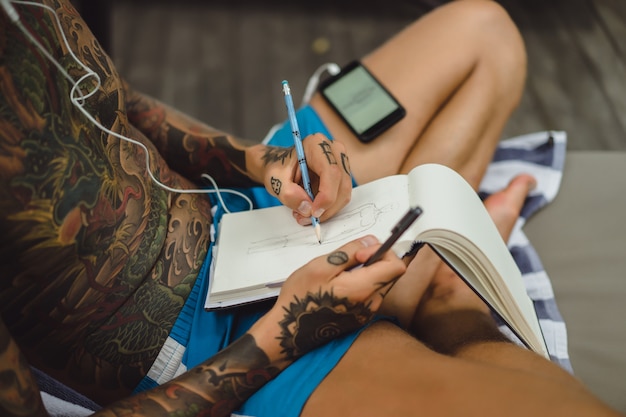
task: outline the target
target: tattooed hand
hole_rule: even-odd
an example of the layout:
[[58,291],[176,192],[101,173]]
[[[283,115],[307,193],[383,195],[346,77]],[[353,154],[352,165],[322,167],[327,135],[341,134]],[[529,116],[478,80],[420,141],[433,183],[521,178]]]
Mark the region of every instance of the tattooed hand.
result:
[[391,252],[387,253],[382,260],[367,267],[360,267],[375,251],[380,246],[374,236],[367,236],[350,243],[327,255],[315,259],[293,273],[284,285],[274,308],[253,327],[250,331],[275,364],[277,358],[287,363],[329,341],[359,328],[369,321],[380,306],[386,294],[406,268],[404,263]]
[[302,225],[311,224],[310,217],[314,216],[325,220],[337,212],[349,202],[351,195],[351,189],[352,185],[349,162],[343,144],[329,141],[323,134],[313,134],[304,139],[303,144],[315,198],[312,202],[301,184],[301,174],[296,153],[294,148],[266,147],[262,156],[264,185],[268,191],[275,196],[286,206],[292,209],[295,219]]

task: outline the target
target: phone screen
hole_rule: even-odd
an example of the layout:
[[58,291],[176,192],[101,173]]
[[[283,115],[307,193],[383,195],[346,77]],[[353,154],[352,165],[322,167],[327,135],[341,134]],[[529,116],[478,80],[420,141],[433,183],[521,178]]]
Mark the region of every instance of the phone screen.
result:
[[329,83],[323,87],[322,94],[331,105],[362,140],[368,141],[396,122],[404,116],[404,110],[401,106],[381,84],[361,65],[353,65],[340,74]]

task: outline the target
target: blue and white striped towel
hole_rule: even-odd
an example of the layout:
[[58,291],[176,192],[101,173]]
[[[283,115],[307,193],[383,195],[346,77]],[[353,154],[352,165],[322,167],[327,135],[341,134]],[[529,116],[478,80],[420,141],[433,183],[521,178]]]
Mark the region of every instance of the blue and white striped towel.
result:
[[[566,326],[557,306],[550,279],[546,272],[538,255],[524,233],[523,226],[531,216],[554,199],[560,187],[566,152],[566,133],[561,131],[547,131],[525,135],[502,141],[499,146],[482,182],[478,188],[482,198],[505,187],[517,174],[528,173],[537,179],[537,187],[531,192],[524,205],[520,216],[508,242],[508,246],[522,274],[527,292],[534,304],[551,360],[572,373],[568,350]],[[502,325],[501,330],[511,338],[516,339],[507,327]]]

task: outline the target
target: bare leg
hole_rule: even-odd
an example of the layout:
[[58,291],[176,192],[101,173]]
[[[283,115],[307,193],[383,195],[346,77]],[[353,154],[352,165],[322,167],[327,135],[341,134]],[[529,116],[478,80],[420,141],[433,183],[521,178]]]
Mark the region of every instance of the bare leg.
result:
[[[526,54],[520,34],[508,15],[496,2],[481,0],[468,0],[461,2],[453,2],[436,9],[413,24],[362,60],[365,64],[405,106],[408,114],[401,122],[368,145],[361,144],[345,125],[319,96],[313,97],[311,104],[321,116],[334,138],[341,141],[346,145],[353,174],[359,184],[384,176],[406,172],[420,164],[430,162],[445,164],[460,173],[476,189],[492,157],[507,118],[517,105],[522,93],[526,72]],[[420,279],[409,282],[400,281],[388,296],[395,306],[402,306],[403,311],[412,311],[416,305],[414,301],[424,290],[415,282],[428,282]],[[431,277],[440,263],[439,258],[427,248],[421,251],[411,273],[417,276]],[[413,316],[399,315],[400,320],[406,324]]]
[[439,7],[410,26],[362,60],[365,64],[405,106],[408,114],[402,121],[369,144],[360,143],[320,97],[316,95],[311,102],[326,124],[334,138],[345,143],[351,163],[352,170],[357,182],[364,183],[383,176],[406,172],[417,165],[428,162],[445,164],[459,172],[476,188],[490,160],[505,123],[521,97],[526,73],[526,57],[523,42],[515,26],[505,11],[495,2],[480,0],[468,0]]
[[[320,385],[306,404],[302,415],[378,416],[383,415],[475,416],[493,415],[522,416],[552,416],[556,415],[579,416],[604,416],[617,415],[589,393],[576,379],[555,365],[535,354],[506,341],[501,335],[482,301],[445,267],[440,267],[427,289],[413,322],[418,339],[389,323],[378,323],[365,330],[337,366]],[[510,233],[531,180],[525,175],[513,181],[506,190],[491,197],[486,204],[504,238]],[[401,279],[413,279],[406,276]]]

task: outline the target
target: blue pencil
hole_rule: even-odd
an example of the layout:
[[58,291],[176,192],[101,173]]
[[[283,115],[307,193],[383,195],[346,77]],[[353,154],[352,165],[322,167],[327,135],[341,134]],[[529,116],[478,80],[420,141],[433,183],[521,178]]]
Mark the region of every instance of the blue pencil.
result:
[[[301,172],[303,185],[311,200],[314,200],[314,196],[311,187],[308,169],[305,156],[295,112],[293,101],[288,83],[285,79],[282,83],[283,91],[294,142],[295,147]],[[318,242],[321,243],[321,228],[319,223],[319,219],[315,217],[311,217],[312,224],[313,224]]]

